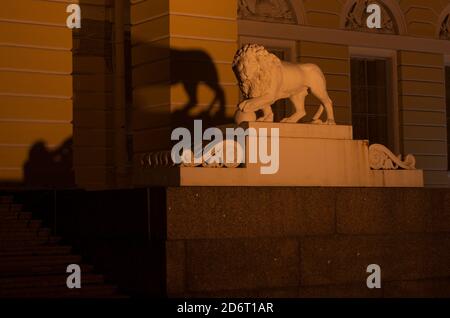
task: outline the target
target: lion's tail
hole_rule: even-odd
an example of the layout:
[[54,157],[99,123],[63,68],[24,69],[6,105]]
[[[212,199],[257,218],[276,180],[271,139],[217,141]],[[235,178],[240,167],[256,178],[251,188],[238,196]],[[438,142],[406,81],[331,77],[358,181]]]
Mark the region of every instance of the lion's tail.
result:
[[322,115],[324,110],[324,106],[322,105],[320,105],[319,108],[313,118],[313,121],[316,121],[320,119],[321,115]]

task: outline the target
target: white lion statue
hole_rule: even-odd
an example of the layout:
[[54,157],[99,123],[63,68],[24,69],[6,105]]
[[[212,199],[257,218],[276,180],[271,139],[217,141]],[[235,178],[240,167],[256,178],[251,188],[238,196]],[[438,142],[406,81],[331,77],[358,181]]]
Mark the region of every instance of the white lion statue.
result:
[[245,46],[236,53],[233,63],[233,69],[238,80],[240,88],[246,100],[240,103],[238,107],[240,112],[247,113],[253,113],[259,110],[263,110],[263,116],[258,121],[274,122],[274,115],[271,107],[277,100],[289,98],[295,106],[295,113],[288,117],[283,119],[282,122],[291,123],[296,123],[306,115],[305,106],[305,99],[310,91],[322,104],[313,118],[313,123],[318,124],[324,123],[319,119],[325,109],[327,115],[326,124],[335,124],[332,101],[329,96],[326,87],[326,80],[324,74],[318,66],[313,64],[301,64],[289,63],[281,60],[273,54],[267,51],[263,46],[255,44],[250,44]]

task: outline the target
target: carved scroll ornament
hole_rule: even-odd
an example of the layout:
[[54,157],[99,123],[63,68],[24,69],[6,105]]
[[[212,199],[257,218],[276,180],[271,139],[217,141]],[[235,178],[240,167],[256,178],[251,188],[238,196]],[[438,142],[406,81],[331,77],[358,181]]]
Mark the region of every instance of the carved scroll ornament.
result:
[[399,169],[412,170],[416,170],[416,158],[412,155],[407,155],[403,161],[401,155],[395,156],[389,149],[382,145],[378,144],[374,144],[369,147],[369,164],[371,169],[376,170],[395,170]]

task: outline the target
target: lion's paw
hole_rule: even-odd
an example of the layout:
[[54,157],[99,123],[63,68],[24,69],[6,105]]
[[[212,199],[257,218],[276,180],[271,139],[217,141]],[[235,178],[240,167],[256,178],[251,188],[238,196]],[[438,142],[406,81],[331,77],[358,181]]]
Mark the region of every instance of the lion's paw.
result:
[[238,106],[238,109],[243,112],[245,112],[246,109],[248,104],[247,100],[244,100],[246,101],[242,101]]

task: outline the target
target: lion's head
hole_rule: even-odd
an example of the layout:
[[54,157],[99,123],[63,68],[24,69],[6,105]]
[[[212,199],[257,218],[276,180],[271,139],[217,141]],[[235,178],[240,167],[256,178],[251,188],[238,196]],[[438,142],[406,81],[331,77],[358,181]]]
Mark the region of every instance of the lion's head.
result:
[[255,44],[247,44],[237,52],[234,58],[233,65],[233,70],[237,78],[244,97],[249,98],[259,97],[260,96],[271,87],[274,73],[281,65],[280,59],[273,54],[267,51],[263,46]]

